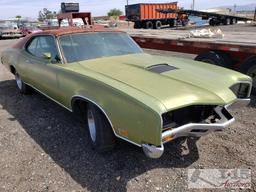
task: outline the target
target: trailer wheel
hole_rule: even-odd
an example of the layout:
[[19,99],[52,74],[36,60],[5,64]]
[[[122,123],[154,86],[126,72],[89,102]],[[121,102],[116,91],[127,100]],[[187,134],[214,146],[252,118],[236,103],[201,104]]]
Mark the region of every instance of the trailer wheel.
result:
[[209,22],[210,27],[211,26],[215,26],[216,24],[216,20],[214,19],[210,19]]
[[154,24],[154,28],[157,29],[161,29],[162,28],[162,24],[161,21],[156,21]]
[[146,29],[153,29],[154,26],[152,21],[147,21],[146,24]]
[[224,25],[230,25],[231,23],[231,19],[230,18],[226,18],[224,22]]
[[227,54],[218,52],[211,51],[209,52],[203,53],[199,55],[194,59],[197,61],[205,62],[211,64],[212,64],[223,67],[227,68],[231,68],[231,61],[228,56]]
[[234,17],[231,21],[231,24],[236,24],[237,23],[237,19],[235,18]]
[[256,94],[256,57],[252,57],[250,58],[242,64],[241,69],[240,67],[240,71],[246,74],[252,78],[253,80],[253,87],[252,92],[255,96]]
[[139,21],[135,21],[134,25],[134,29],[140,29],[141,27],[141,22]]
[[171,20],[169,20],[169,25],[171,28],[174,27],[175,23],[175,20],[173,19]]

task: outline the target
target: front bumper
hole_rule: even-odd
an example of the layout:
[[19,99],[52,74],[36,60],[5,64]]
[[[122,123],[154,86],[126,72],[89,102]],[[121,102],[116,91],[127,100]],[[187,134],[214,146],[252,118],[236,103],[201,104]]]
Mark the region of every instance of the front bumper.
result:
[[163,144],[164,144],[177,138],[182,137],[190,137],[188,136],[196,137],[200,137],[216,131],[222,131],[227,127],[232,124],[235,120],[233,116],[229,113],[227,109],[232,108],[234,108],[246,106],[250,103],[250,99],[238,99],[237,101],[230,105],[228,105],[224,107],[219,106],[215,108],[215,112],[219,115],[220,119],[217,123],[191,123],[169,130],[162,133],[162,143],[160,147],[155,146],[151,145],[145,144],[142,145],[143,150],[146,155],[147,156],[151,158],[160,158],[164,152],[164,148]]

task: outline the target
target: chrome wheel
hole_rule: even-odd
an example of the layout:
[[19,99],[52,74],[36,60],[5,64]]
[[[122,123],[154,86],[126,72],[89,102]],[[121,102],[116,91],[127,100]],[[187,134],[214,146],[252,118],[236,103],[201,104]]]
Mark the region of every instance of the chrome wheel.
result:
[[256,66],[251,67],[248,71],[247,74],[248,75],[252,78],[253,82],[253,87],[256,88]]
[[16,83],[19,89],[22,90],[22,81],[18,73],[15,74]]
[[90,110],[88,110],[88,115],[87,113],[88,119],[88,124],[89,128],[90,136],[93,142],[97,141],[96,140],[96,126],[94,116],[92,111]]

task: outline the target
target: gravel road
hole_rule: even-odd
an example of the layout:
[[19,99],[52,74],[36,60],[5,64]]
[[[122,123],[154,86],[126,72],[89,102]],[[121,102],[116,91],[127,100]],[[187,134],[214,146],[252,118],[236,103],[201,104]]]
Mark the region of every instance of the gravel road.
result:
[[[232,111],[236,118],[236,123],[223,132],[209,135],[198,140],[192,139],[182,145],[175,142],[166,145],[166,151],[160,159],[154,160],[146,158],[140,149],[121,140],[113,151],[103,155],[96,153],[89,147],[87,134],[84,127],[72,114],[38,93],[30,95],[21,95],[16,88],[13,76],[0,65],[0,192],[47,192],[106,191],[179,191],[188,191],[187,184],[187,170],[191,168],[250,168],[252,172],[252,191],[256,191],[255,170],[256,162],[255,158],[256,150],[256,98],[254,97],[250,106]],[[16,40],[0,40],[0,51],[12,44]],[[167,52],[150,52],[154,54],[171,54]],[[192,58],[191,54],[185,57]]]

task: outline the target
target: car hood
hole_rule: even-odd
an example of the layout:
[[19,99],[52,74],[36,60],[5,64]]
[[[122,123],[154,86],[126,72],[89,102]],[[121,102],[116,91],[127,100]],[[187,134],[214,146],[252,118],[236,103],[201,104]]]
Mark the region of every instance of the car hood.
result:
[[[247,80],[251,80],[246,76],[230,70],[200,62],[172,57],[153,56],[148,54],[142,53],[144,54],[135,54],[96,59],[92,60],[83,61],[73,65],[69,64],[69,68],[81,74],[85,74],[89,70],[118,82],[129,86],[145,94],[145,97],[152,97],[160,102],[165,106],[166,110],[175,109],[184,106],[200,104],[224,105],[230,103],[237,98],[229,88],[232,85],[238,81]],[[166,66],[170,66],[167,71],[158,70],[158,72],[153,72],[150,70],[156,66]],[[133,97],[133,93],[126,93],[132,95]]]

